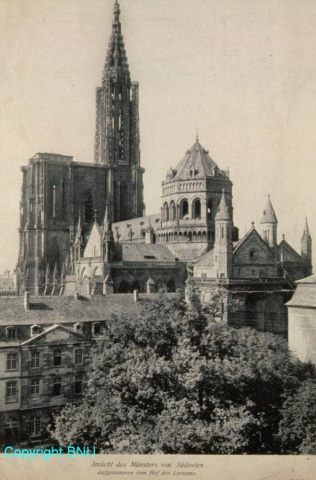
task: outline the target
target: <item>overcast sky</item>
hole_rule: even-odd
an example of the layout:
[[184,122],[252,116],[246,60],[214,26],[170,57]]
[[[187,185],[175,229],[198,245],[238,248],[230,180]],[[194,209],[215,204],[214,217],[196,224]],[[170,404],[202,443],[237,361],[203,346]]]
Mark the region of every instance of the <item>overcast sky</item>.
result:
[[[279,241],[284,235],[294,248],[299,251],[305,215],[309,218],[310,229],[316,246],[316,212],[315,208],[316,150],[316,1],[310,0],[121,0],[121,22],[132,78],[140,82],[140,118],[142,166],[147,170],[144,178],[147,213],[154,213],[160,210],[161,183],[168,169],[176,166],[193,143],[198,129],[201,144],[222,169],[229,168],[234,187],[234,220],[243,235],[255,221],[257,228],[269,193],[279,221]],[[0,190],[0,272],[7,268],[14,269],[18,256],[19,205],[22,175],[19,169],[37,152],[51,152],[72,155],[75,161],[93,162],[95,122],[95,90],[100,84],[111,27],[114,0],[1,0],[1,31],[0,54],[1,74],[0,103],[1,107],[0,124],[1,143],[0,158],[2,186]]]

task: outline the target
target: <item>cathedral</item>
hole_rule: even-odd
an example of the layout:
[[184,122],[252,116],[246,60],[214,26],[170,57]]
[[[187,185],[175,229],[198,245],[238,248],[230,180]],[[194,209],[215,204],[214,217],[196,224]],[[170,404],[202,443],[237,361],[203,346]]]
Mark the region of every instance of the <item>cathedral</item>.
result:
[[[259,231],[253,226],[241,239],[233,217],[232,182],[227,171],[220,168],[201,144],[198,137],[175,168],[170,168],[162,184],[161,207],[157,214],[145,216],[143,197],[143,169],[140,162],[139,99],[139,83],[132,82],[121,28],[119,3],[115,0],[112,30],[102,77],[102,86],[96,89],[96,123],[94,163],[76,163],[72,157],[49,153],[36,153],[22,169],[23,176],[19,235],[20,235],[17,275],[18,294],[73,296],[78,293],[83,296],[105,295],[134,292],[153,293],[164,287],[170,292],[185,288],[187,277],[193,277],[205,300],[215,287],[225,291],[222,303],[223,316],[227,321],[284,334],[287,330],[287,317],[284,305],[293,296],[295,281],[312,274],[312,242],[307,222],[303,233],[300,254],[295,251],[284,238],[278,243],[278,220],[269,196],[264,209]],[[234,299],[239,306],[229,311]]]

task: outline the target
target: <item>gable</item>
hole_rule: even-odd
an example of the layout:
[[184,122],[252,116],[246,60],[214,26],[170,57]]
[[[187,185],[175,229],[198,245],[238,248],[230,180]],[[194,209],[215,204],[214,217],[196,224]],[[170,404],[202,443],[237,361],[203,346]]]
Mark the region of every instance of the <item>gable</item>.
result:
[[274,256],[271,250],[258,233],[254,228],[239,244],[235,249],[233,253],[233,258],[234,264],[245,265],[254,265],[269,264],[274,265]]
[[46,330],[22,343],[21,345],[33,344],[40,345],[51,344],[58,343],[59,345],[66,344],[68,345],[73,343],[77,343],[85,339],[83,335],[76,333],[78,332],[73,332],[69,329],[59,325],[54,325],[56,326],[51,327]]
[[101,255],[101,234],[98,226],[95,222],[94,224],[90,234],[86,247],[84,251],[84,258],[93,257],[97,257]]

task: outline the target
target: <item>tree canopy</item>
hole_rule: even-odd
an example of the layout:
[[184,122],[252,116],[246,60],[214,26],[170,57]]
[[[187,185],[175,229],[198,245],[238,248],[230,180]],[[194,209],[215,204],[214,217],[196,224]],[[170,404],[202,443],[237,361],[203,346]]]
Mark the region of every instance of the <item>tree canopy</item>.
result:
[[[113,318],[92,352],[88,386],[80,404],[66,406],[56,419],[52,432],[53,437],[62,447],[70,444],[95,446],[102,452],[129,453],[220,454],[314,453],[309,449],[315,449],[315,434],[311,443],[313,427],[306,433],[304,425],[316,424],[315,416],[309,414],[307,406],[301,423],[296,413],[298,408],[308,398],[315,411],[316,397],[314,388],[316,375],[314,367],[300,362],[289,353],[286,341],[274,335],[247,328],[233,328],[219,320],[221,292],[216,291],[210,304],[206,306],[201,304],[198,293],[193,284],[189,290],[189,301],[185,302],[181,294],[162,294],[154,300],[142,301],[138,317],[134,317],[127,312],[120,318]],[[298,434],[293,439],[290,433],[293,425]]]

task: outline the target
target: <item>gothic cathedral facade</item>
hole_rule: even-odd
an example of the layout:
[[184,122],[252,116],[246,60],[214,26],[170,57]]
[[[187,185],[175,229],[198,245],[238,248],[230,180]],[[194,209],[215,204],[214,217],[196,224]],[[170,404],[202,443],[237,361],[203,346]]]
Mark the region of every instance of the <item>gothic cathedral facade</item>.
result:
[[140,166],[139,131],[139,86],[137,82],[131,82],[120,22],[120,8],[117,1],[114,8],[114,18],[109,46],[102,78],[102,86],[96,90],[96,126],[94,163],[82,163],[74,162],[72,157],[49,153],[39,153],[30,159],[27,166],[21,168],[23,175],[21,202],[20,201],[19,255],[17,269],[17,283],[18,293],[22,294],[26,291],[36,295],[42,294],[48,279],[64,277],[67,269],[73,260],[71,247],[74,243],[76,230],[80,216],[83,232],[83,242],[87,238],[95,220],[103,221],[106,215],[107,222],[117,222],[142,216],[144,211],[143,192],[143,177],[144,169]]

